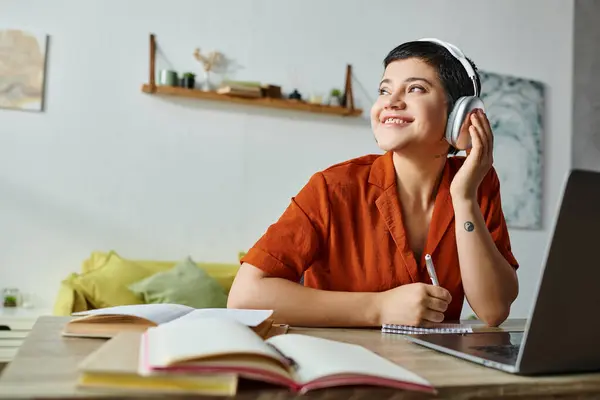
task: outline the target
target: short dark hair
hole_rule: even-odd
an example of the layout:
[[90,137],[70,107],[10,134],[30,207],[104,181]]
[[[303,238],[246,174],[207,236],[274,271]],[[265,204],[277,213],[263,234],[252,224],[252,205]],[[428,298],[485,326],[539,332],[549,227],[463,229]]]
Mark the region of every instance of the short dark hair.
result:
[[[460,97],[475,95],[472,82],[462,64],[444,47],[436,43],[425,41],[410,41],[402,44],[390,51],[384,60],[384,69],[393,61],[411,58],[417,58],[428,64],[436,69],[439,78],[445,90],[448,102],[448,115],[456,102]],[[476,75],[476,83],[479,93],[481,90],[481,83],[477,68],[473,61],[467,57],[468,62],[471,64]],[[455,154],[459,151],[451,145],[449,153]]]

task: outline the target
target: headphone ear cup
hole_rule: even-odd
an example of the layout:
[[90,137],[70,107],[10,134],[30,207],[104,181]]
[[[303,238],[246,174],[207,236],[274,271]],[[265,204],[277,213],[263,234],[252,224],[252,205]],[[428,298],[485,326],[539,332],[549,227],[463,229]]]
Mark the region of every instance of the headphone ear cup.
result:
[[478,96],[465,96],[459,98],[456,102],[448,117],[446,128],[446,139],[450,145],[460,150],[465,150],[471,147],[471,141],[468,129],[469,125],[468,117],[473,110],[480,109],[484,109],[483,101]]

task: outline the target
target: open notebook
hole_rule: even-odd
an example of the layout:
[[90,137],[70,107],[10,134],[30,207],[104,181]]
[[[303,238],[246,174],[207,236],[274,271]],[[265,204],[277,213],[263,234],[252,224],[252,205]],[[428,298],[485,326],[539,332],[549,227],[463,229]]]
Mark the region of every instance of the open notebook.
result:
[[362,346],[301,334],[291,334],[275,336],[265,340],[254,334],[251,329],[233,320],[213,318],[185,322],[185,329],[178,329],[170,324],[150,328],[143,334],[140,346],[140,376],[151,376],[159,372],[166,373],[197,374],[233,373],[242,378],[261,381],[286,387],[295,392],[304,393],[314,389],[350,385],[371,385],[435,393],[433,386],[423,378]]
[[272,323],[269,317],[273,314],[273,310],[255,310],[218,308],[196,309],[188,306],[176,304],[143,304],[139,305],[128,305],[89,310],[72,314],[77,318],[68,322],[62,332],[63,336],[90,337],[110,338],[123,331],[144,331],[148,328],[165,324],[177,324],[191,320],[214,317],[233,319],[244,325],[260,330],[269,328]]

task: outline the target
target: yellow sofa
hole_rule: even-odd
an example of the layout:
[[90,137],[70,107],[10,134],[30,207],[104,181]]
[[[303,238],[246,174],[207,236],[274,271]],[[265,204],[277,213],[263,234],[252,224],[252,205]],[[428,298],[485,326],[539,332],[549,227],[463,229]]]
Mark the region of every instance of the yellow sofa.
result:
[[[122,257],[114,251],[105,252],[95,251],[83,262],[79,273],[72,273],[61,282],[53,311],[54,315],[70,315],[75,312],[98,308],[129,304],[142,304],[143,300],[127,289],[128,285],[156,273],[172,268],[179,261],[130,260]],[[239,268],[239,264],[196,262],[197,266],[205,271],[219,283],[227,295]]]

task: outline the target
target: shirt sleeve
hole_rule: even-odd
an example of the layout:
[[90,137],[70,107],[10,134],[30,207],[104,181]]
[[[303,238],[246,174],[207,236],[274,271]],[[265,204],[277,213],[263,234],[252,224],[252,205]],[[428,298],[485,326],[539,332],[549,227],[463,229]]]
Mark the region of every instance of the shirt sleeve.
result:
[[294,198],[292,197],[290,204],[276,222],[272,224],[255,244],[241,260],[262,270],[270,276],[283,278],[293,281],[298,282],[305,270],[309,268],[322,253],[328,236],[330,211],[326,181],[322,173],[316,173]]
[[502,208],[501,199],[499,178],[493,166],[489,172],[487,189],[483,195],[484,199],[482,202],[482,210],[485,221],[492,238],[500,252],[514,269],[518,269],[519,265],[515,257],[512,252],[509,234]]

